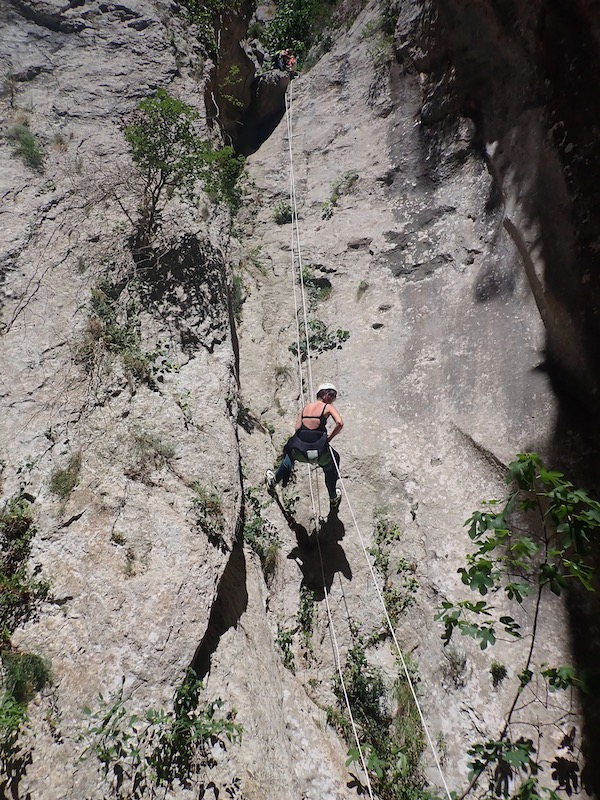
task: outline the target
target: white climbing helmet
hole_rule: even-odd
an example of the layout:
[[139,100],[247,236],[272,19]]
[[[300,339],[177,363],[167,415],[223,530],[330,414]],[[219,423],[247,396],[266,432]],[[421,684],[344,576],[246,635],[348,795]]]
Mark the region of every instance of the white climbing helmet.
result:
[[331,391],[337,394],[337,390],[334,384],[330,382],[325,382],[318,386],[316,394],[317,398],[322,391]]

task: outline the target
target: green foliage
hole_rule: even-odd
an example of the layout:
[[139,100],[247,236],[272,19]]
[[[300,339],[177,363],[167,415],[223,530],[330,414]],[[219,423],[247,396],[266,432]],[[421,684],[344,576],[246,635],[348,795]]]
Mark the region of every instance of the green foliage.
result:
[[467,658],[465,652],[457,648],[450,646],[444,650],[444,655],[446,659],[446,665],[444,671],[445,675],[453,684],[456,689],[464,687],[466,683],[466,678],[465,674],[467,666]]
[[112,353],[118,356],[129,379],[145,383],[151,388],[156,388],[156,382],[162,380],[162,376],[176,368],[165,358],[164,347],[159,343],[153,351],[147,351],[142,348],[141,327],[141,307],[131,291],[125,291],[126,285],[124,281],[114,282],[104,276],[92,290],[91,295],[88,324],[85,336],[76,356],[76,360],[84,365],[88,372],[93,372],[100,357],[107,352]]
[[281,544],[276,532],[271,527],[268,523],[259,516],[255,516],[244,528],[243,532],[244,540],[259,557],[263,573],[266,579],[270,578],[274,571],[277,563],[277,558]]
[[28,722],[27,703],[17,701],[10,693],[5,693],[0,702],[0,766],[4,773],[6,765],[17,751],[17,740],[20,732]]
[[[401,532],[398,526],[385,517],[379,517],[376,522],[374,537],[374,546],[367,550],[373,558],[373,565],[383,580],[382,590],[386,609],[392,625],[396,626],[403,613],[414,604],[416,593],[418,589],[418,582],[414,575],[417,565],[401,557],[397,562],[394,570],[390,568],[391,546],[401,538]],[[389,634],[387,620],[383,620],[382,633],[378,633],[375,638],[380,640]]]
[[[536,648],[543,594],[548,591],[559,596],[571,583],[593,592],[594,574],[592,556],[600,535],[600,503],[592,498],[586,490],[577,488],[559,472],[548,470],[536,453],[523,453],[508,466],[507,482],[515,487],[505,502],[491,501],[484,504],[484,511],[475,511],[465,524],[475,549],[467,558],[467,565],[458,569],[463,584],[486,600],[443,602],[437,616],[444,624],[443,640],[447,645],[456,630],[479,641],[482,650],[494,644],[500,631],[516,639],[526,635],[530,642],[522,669],[516,671],[516,693],[498,739],[476,744],[469,750],[472,788],[480,779],[486,777],[490,797],[539,798],[543,792],[555,798],[555,790],[540,788],[539,776],[543,768],[532,741],[519,734],[519,723],[512,720],[525,705],[531,720],[536,704],[547,705],[536,693],[537,681],[546,681],[550,692],[584,687],[582,679],[570,665],[556,667],[536,662]],[[568,752],[557,755],[552,765],[556,789],[572,789],[578,782],[579,764],[569,755],[573,749],[566,738],[559,748]],[[530,623],[523,633],[512,615],[498,613],[488,599],[504,595],[504,601],[522,607],[532,594],[533,613],[521,615]],[[507,678],[506,667],[494,661],[490,669],[494,687]],[[533,724],[541,729],[545,723],[534,718]]]
[[200,695],[204,685],[189,669],[185,680],[175,695],[172,710],[149,708],[142,717],[127,710],[122,689],[107,699],[99,697],[99,710],[92,713],[89,707],[83,710],[90,719],[84,737],[88,742],[81,758],[95,757],[99,763],[99,769],[109,787],[111,797],[131,799],[161,797],[177,786],[187,789],[194,785],[198,789],[197,781],[207,768],[215,765],[213,749],[217,747],[225,749],[226,743],[239,740],[242,732],[241,726],[234,722],[235,712],[224,717],[218,712],[224,703],[220,700],[200,704]]
[[490,672],[494,688],[497,688],[508,675],[506,667],[501,663],[494,660],[490,667]]
[[81,453],[76,453],[71,456],[67,464],[64,468],[57,468],[52,471],[50,481],[50,490],[62,500],[66,499],[79,482],[79,478],[81,466]]
[[20,735],[27,726],[29,722],[26,703],[18,702],[10,693],[5,692],[0,701],[0,793],[2,797],[18,797],[18,786],[24,770],[23,766],[27,763],[29,754],[24,750],[20,742]]
[[30,653],[23,653],[16,651],[3,651],[2,656],[2,663],[5,673],[4,683],[6,691],[18,704],[26,704],[32,700],[34,696],[46,686],[51,678],[50,661],[36,654]]
[[297,617],[298,628],[302,645],[307,649],[311,649],[313,628],[314,624],[315,598],[313,590],[302,584],[300,592],[300,596]]
[[295,674],[295,662],[292,648],[293,636],[293,632],[282,628],[278,626],[278,632],[275,641],[281,652],[284,666],[292,672],[292,674]]
[[[344,683],[366,761],[370,780],[377,797],[383,800],[416,800],[421,797],[425,783],[420,764],[421,755],[425,746],[420,719],[405,676],[399,676],[395,682],[391,694],[387,689],[380,669],[368,663],[363,644],[359,639],[347,654],[343,672]],[[330,712],[329,717],[346,737],[348,742],[353,744],[353,735],[349,725],[340,724],[340,719]],[[346,707],[341,682],[336,675],[334,682],[334,690],[341,709]],[[359,761],[359,753],[355,747],[350,747],[348,764]],[[355,774],[354,781],[360,793],[367,791]],[[346,720],[343,711],[341,717]]]
[[26,165],[38,172],[42,174],[44,165],[44,151],[39,141],[26,124],[18,124],[13,126],[7,131],[6,136],[7,140],[11,143],[14,153],[20,157]]
[[[350,333],[348,330],[338,329],[334,332],[328,330],[326,323],[321,320],[312,318],[308,320],[308,345],[311,352],[311,356],[316,357],[320,354],[329,350],[336,349],[341,349],[343,343],[348,340]],[[307,356],[307,346],[304,322],[302,319],[300,325],[300,352],[302,361],[306,360]],[[298,356],[298,350],[297,343],[295,342],[288,346],[289,351]]]
[[132,430],[132,445],[129,451],[132,460],[124,471],[125,476],[133,480],[139,481],[148,485],[152,485],[152,471],[161,469],[174,458],[176,451],[172,443],[165,441],[161,435],[138,428]]
[[16,797],[18,793],[18,785],[31,754],[20,743],[20,735],[30,722],[26,705],[47,685],[51,677],[49,661],[33,653],[23,653],[15,650],[7,649],[2,651],[2,683],[3,693],[0,699],[0,796],[5,797]]
[[32,518],[29,505],[23,498],[17,497],[8,501],[0,513],[0,638],[5,643],[10,642],[10,637],[16,628],[35,618],[41,604],[49,593],[49,583],[34,579],[29,570],[28,563],[36,530]]
[[236,323],[240,324],[242,319],[242,307],[245,300],[244,287],[243,280],[238,271],[234,271],[232,277],[231,300],[231,309]]
[[40,606],[49,594],[49,584],[45,581],[35,580],[29,570],[28,563],[36,531],[28,502],[23,498],[17,497],[7,501],[0,513],[0,653],[2,661],[2,684],[3,692],[0,702],[0,780],[0,795],[15,796],[23,765],[27,760],[19,741],[20,733],[28,723],[27,704],[46,684],[50,678],[50,664],[38,655],[18,652],[12,648],[11,637],[16,628],[36,618]]
[[236,156],[231,146],[214,150],[210,143],[201,139],[195,132],[194,125],[199,115],[194,109],[185,103],[172,97],[163,89],[158,89],[154,94],[140,102],[131,122],[123,130],[133,158],[145,180],[138,227],[138,245],[148,245],[159,226],[160,206],[162,198],[171,191],[178,190],[185,196],[190,197],[193,193],[195,182],[201,179],[209,196],[216,200],[223,200],[235,210],[240,200],[236,184],[244,165],[244,158]]
[[[592,499],[585,489],[577,489],[560,473],[547,470],[536,454],[520,454],[509,467],[507,481],[518,485],[498,512],[498,501],[489,501],[484,511],[475,511],[466,523],[470,539],[476,544],[476,550],[467,556],[467,566],[459,569],[463,584],[483,596],[504,592],[508,600],[521,604],[534,588],[542,590],[546,588],[558,596],[571,581],[579,582],[586,590],[592,590],[592,568],[587,559],[600,531],[600,503]],[[482,649],[495,642],[497,626],[501,626],[505,632],[517,639],[520,635],[519,626],[511,616],[494,617],[494,608],[483,601],[475,602],[463,601],[458,603],[444,603],[437,617],[445,624],[444,641],[448,643],[455,629],[479,639]],[[532,524],[527,532],[511,528],[510,516],[519,511],[523,514],[535,513],[539,526]],[[490,618],[480,625],[476,619],[482,617]]]
[[225,521],[222,498],[216,489],[208,489],[196,481],[192,486],[194,494],[192,503],[197,515],[197,525],[207,536],[210,543],[226,552],[228,548],[224,538]]
[[261,490],[257,488],[251,488],[246,492],[245,524],[243,530],[243,536],[244,540],[254,552],[258,555],[265,578],[268,581],[275,571],[277,559],[281,544],[279,537],[275,528],[262,517],[262,506],[259,497]]
[[273,213],[273,218],[277,225],[281,225],[291,223],[293,217],[291,204],[286,201],[280,201],[275,205]]
[[469,763],[469,779],[472,780],[487,771],[490,771],[489,792],[492,797],[507,797],[510,793],[510,784],[519,777],[519,773],[533,778],[539,772],[539,766],[535,757],[536,751],[531,740],[521,737],[514,742],[505,739],[496,741],[490,741],[472,746],[467,752],[472,759]]
[[357,170],[350,170],[343,174],[339,180],[334,184],[330,198],[322,204],[322,219],[330,219],[342,195],[347,194],[359,178]]
[[239,9],[239,0],[181,0],[181,5],[185,7],[188,13],[189,21],[196,26],[198,38],[204,53],[215,59],[218,53],[217,33],[222,27],[224,12],[229,11],[234,12]]
[[373,43],[369,47],[367,52],[372,60],[373,64],[376,69],[382,69],[392,64],[395,58],[394,39],[392,35],[380,32]]
[[313,265],[306,265],[302,271],[301,281],[308,294],[311,308],[318,302],[325,301],[330,297],[332,290],[332,286],[331,282],[328,278],[315,275]]
[[264,35],[264,40],[271,52],[276,52],[282,49],[291,48],[299,62],[304,60],[311,46],[329,18],[333,3],[328,0],[277,0],[275,16],[267,26]]

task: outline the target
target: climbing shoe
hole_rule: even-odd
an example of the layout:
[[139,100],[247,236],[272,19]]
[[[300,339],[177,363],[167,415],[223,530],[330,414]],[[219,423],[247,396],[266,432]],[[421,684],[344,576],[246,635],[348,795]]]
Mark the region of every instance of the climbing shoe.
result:
[[334,498],[330,498],[330,506],[333,510],[339,508],[341,501],[342,493],[340,488],[336,488],[336,493]]
[[272,469],[267,469],[265,476],[265,481],[268,492],[274,492],[276,484],[275,475]]

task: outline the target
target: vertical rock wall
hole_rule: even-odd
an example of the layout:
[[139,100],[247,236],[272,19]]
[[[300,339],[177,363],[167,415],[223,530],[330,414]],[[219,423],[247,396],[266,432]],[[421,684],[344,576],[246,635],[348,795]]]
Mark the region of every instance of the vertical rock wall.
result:
[[[300,399],[291,347],[296,336],[289,226],[275,224],[274,208],[289,195],[288,142],[285,120],[248,161],[249,186],[231,237],[228,215],[198,193],[195,206],[170,198],[152,261],[136,265],[128,247],[140,191],[120,130],[139,99],[160,85],[204,113],[203,98],[219,92],[232,64],[254,69],[232,37],[237,61],[223,58],[206,82],[205,60],[181,9],[159,3],[61,5],[21,0],[1,8],[2,126],[26,124],[45,146],[44,173],[30,169],[2,141],[1,370],[3,498],[26,492],[38,530],[31,562],[52,580],[51,595],[37,619],[14,633],[11,645],[52,659],[52,684],[30,704],[31,728],[23,740],[32,757],[11,791],[45,800],[105,796],[93,760],[79,763],[85,706],[123,686],[132,710],[168,706],[189,664],[207,681],[206,697],[221,698],[243,728],[243,742],[215,752],[216,767],[179,795],[198,796],[213,779],[232,796],[252,800],[331,800],[355,796],[346,764],[347,745],[326,722],[337,665],[332,626],[342,660],[358,634],[370,642],[368,662],[382,668],[389,690],[398,672],[394,651],[380,634],[382,612],[360,540],[373,547],[375,518],[388,520],[401,531],[389,557],[409,565],[393,586],[408,599],[396,626],[399,642],[416,666],[420,700],[452,790],[465,786],[467,746],[497,732],[516,684],[524,646],[499,643],[491,656],[462,641],[450,658],[432,616],[441,599],[462,597],[457,573],[467,546],[461,524],[482,499],[504,495],[504,467],[519,450],[536,450],[561,468],[558,446],[567,440],[571,462],[586,466],[581,440],[564,434],[564,406],[558,402],[548,376],[572,375],[588,408],[595,409],[593,233],[594,183],[584,181],[593,141],[575,111],[588,95],[576,80],[570,93],[559,88],[576,64],[594,64],[592,8],[579,2],[566,22],[560,7],[457,3],[341,4],[342,22],[321,62],[292,83],[294,167],[311,316],[350,338],[314,358],[313,381],[334,380],[346,425],[339,440],[345,496],[340,513],[315,532],[328,510],[320,474],[313,509],[305,470],[275,504],[264,491],[262,478],[293,426]],[[92,302],[99,289],[135,327],[136,352],[114,352],[94,336]],[[568,619],[559,599],[545,607],[541,627],[548,663],[571,661]],[[575,697],[540,746],[549,762],[572,725],[581,744],[580,714]],[[81,460],[75,488],[60,499],[51,479],[76,456]],[[270,569],[242,538],[258,526],[274,545]],[[311,636],[302,627],[304,586],[316,590]],[[271,128],[283,85],[278,77],[264,107]],[[508,680],[495,687],[489,670],[494,657],[508,666]],[[216,104],[225,126],[239,124],[235,105]],[[440,787],[430,752],[425,753],[425,776]],[[251,142],[239,146],[251,153],[266,129],[260,119]],[[257,123],[249,93],[243,102],[248,125]],[[575,53],[586,19],[589,23],[582,53]],[[563,70],[550,58],[559,39]],[[241,292],[234,309],[232,266]],[[216,515],[206,512],[209,497],[218,498]],[[245,26],[249,7],[229,32]]]

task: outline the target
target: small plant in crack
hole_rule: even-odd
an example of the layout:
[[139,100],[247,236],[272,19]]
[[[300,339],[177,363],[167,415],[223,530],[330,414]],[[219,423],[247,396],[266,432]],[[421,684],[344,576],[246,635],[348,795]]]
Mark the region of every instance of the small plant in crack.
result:
[[362,297],[369,287],[369,283],[365,280],[361,280],[357,288],[356,296],[356,300],[359,301]]
[[[147,351],[142,348],[141,325],[141,307],[134,295],[134,285],[127,286],[127,281],[113,282],[106,276],[92,289],[88,321],[83,340],[76,353],[76,360],[91,374],[107,352],[119,357],[128,378],[138,380],[146,384],[151,388],[156,388],[156,379],[162,379],[163,373],[171,371],[172,366],[165,358],[160,344],[155,351]],[[160,358],[160,366],[156,363]]]
[[275,206],[273,212],[273,219],[277,225],[284,225],[292,222],[293,215],[292,214],[292,207],[290,203],[286,201],[280,201]]
[[44,172],[44,161],[45,157],[43,148],[39,140],[31,130],[27,124],[16,124],[11,127],[6,134],[6,138],[11,145],[15,154],[20,157],[25,164],[38,173]]
[[329,199],[323,202],[321,207],[322,219],[326,220],[331,218],[338,203],[342,195],[347,194],[359,178],[359,173],[355,170],[350,170],[343,174],[333,186],[331,195]]
[[314,625],[315,599],[315,595],[313,590],[303,584],[300,591],[299,605],[297,615],[298,628],[302,645],[308,650],[312,649],[312,637]]
[[76,453],[70,457],[65,467],[61,468],[57,468],[52,471],[50,481],[50,490],[62,500],[66,500],[74,488],[78,486],[82,460],[81,453]]
[[[416,564],[401,556],[396,562],[395,568],[391,569],[391,548],[401,537],[401,532],[399,527],[384,516],[380,516],[376,521],[374,536],[374,545],[367,550],[373,559],[373,565],[383,580],[383,596],[388,616],[391,623],[395,627],[404,613],[414,605],[419,585],[415,576]],[[372,643],[389,635],[389,627],[385,619],[380,630],[374,634]]]
[[8,501],[0,512],[0,641],[8,645],[12,634],[16,628],[36,618],[41,604],[48,596],[50,587],[48,582],[34,577],[37,573],[29,570],[28,563],[36,530],[29,504],[23,497],[15,497]]
[[327,351],[335,349],[341,349],[343,343],[349,339],[350,333],[348,330],[340,329],[331,332],[324,321],[312,318],[308,320],[308,337],[306,334],[306,329],[303,321],[300,322],[299,328],[300,336],[299,351],[297,341],[290,344],[288,349],[296,358],[299,352],[301,360],[305,361],[307,357],[307,352],[309,348],[312,356],[315,357]]
[[198,528],[204,532],[212,545],[224,552],[228,552],[229,548],[224,537],[225,522],[222,496],[214,489],[210,489],[197,482],[191,486],[194,493],[192,503],[197,516],[196,523]]
[[261,490],[257,488],[250,488],[246,494],[246,523],[243,530],[243,539],[259,557],[264,577],[268,583],[275,570],[281,545],[280,539],[274,526],[262,517],[262,508],[259,496]]
[[456,689],[463,688],[466,684],[467,657],[464,651],[455,647],[449,647],[444,650],[443,654],[446,660],[446,663],[443,670],[444,674]]
[[295,675],[296,672],[294,654],[292,649],[293,637],[293,631],[278,626],[278,632],[275,641],[281,652],[282,656],[283,665]]
[[306,265],[302,271],[302,283],[307,291],[311,307],[315,306],[318,301],[326,301],[330,296],[333,288],[330,280],[326,277],[319,276],[315,274],[315,268],[311,265]]
[[491,673],[493,687],[496,688],[504,681],[508,674],[506,667],[501,663],[495,660],[494,660],[490,667],[490,675]]
[[149,485],[153,485],[151,476],[154,471],[162,469],[175,457],[176,453],[174,445],[164,439],[161,435],[136,428],[132,432],[133,445],[131,449],[132,461],[124,471],[126,477]]

